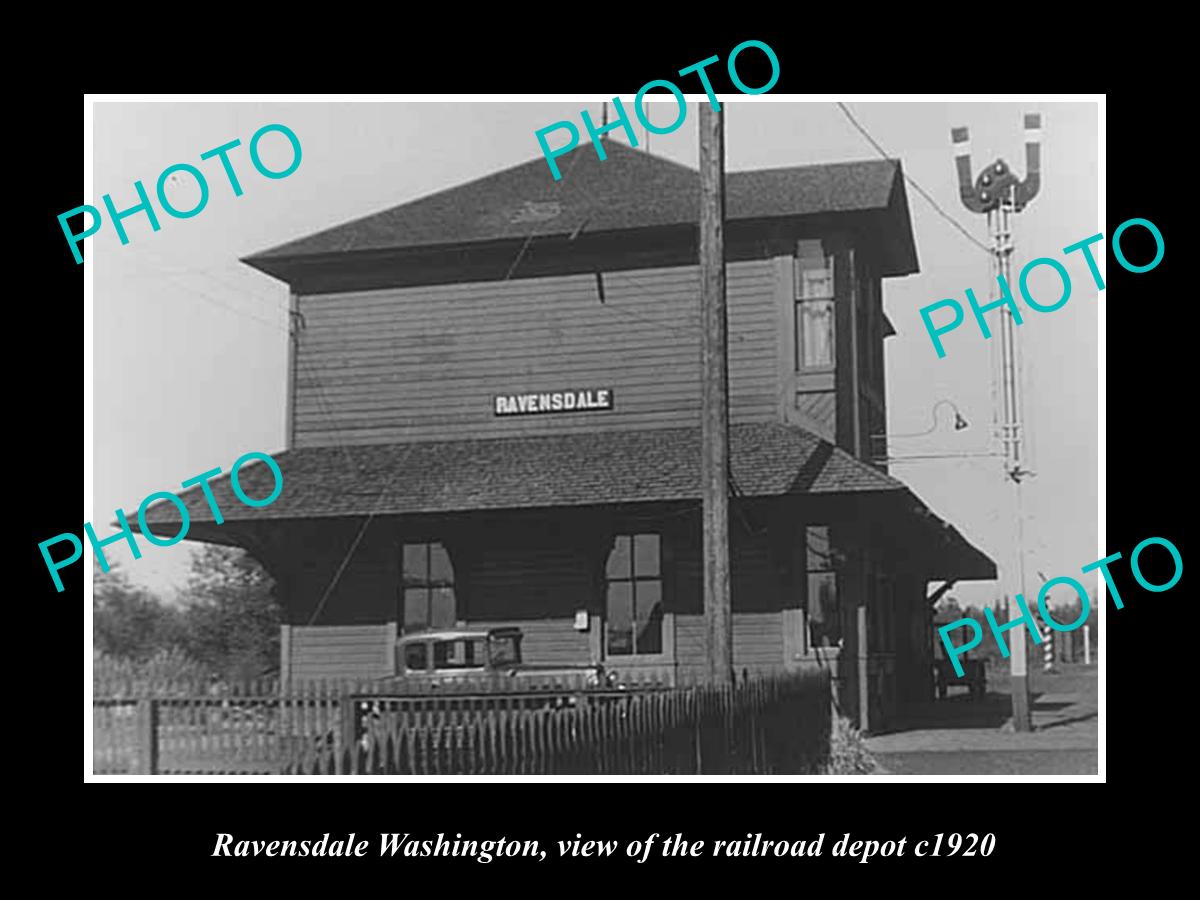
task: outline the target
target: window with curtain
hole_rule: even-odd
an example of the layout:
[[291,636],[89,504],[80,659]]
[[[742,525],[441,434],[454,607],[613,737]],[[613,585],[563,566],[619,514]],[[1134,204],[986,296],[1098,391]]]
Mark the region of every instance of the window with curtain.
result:
[[658,654],[663,652],[663,616],[660,537],[655,534],[617,535],[606,565],[606,607],[605,652],[607,656]]
[[457,617],[453,570],[448,553],[440,543],[405,543],[402,552],[402,615],[400,624],[405,633],[426,629],[454,627]]
[[801,371],[833,369],[835,362],[835,345],[833,256],[826,254],[819,240],[799,241],[794,261],[796,370]]
[[841,618],[837,595],[837,578],[829,527],[824,525],[811,525],[804,529],[807,551],[807,617],[809,648],[837,647],[841,645]]

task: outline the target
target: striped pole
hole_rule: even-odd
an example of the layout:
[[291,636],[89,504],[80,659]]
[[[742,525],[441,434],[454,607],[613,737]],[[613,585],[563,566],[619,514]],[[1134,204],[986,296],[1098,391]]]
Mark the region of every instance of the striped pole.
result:
[[1043,672],[1048,673],[1053,672],[1054,662],[1054,631],[1047,626],[1043,631]]

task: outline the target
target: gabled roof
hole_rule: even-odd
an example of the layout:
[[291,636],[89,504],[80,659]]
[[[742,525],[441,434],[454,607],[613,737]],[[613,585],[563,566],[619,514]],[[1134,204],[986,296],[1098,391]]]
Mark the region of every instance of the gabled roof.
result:
[[[348,453],[341,446],[294,449],[273,456],[284,477],[281,495],[267,507],[251,508],[234,497],[227,473],[210,482],[214,501],[227,522],[458,513],[699,500],[701,493],[699,427],[357,446]],[[735,492],[744,497],[885,493],[908,505],[931,548],[945,558],[948,574],[964,578],[994,578],[994,563],[933,514],[902,483],[805,430],[776,423],[734,425],[730,430],[731,465]],[[248,497],[267,497],[275,481],[264,463],[253,463],[239,471],[239,484]],[[172,503],[162,500],[148,509],[146,519],[158,534],[177,533],[180,515]],[[211,525],[215,517],[199,485],[180,494],[195,525]]]
[[[603,141],[607,158],[602,162],[589,141],[556,160],[564,177],[556,183],[543,157],[246,257],[247,263],[269,272],[279,261],[312,259],[335,254],[407,250],[549,236],[571,236],[584,227],[588,234],[646,228],[695,225],[699,216],[699,174],[690,168],[615,141]],[[872,160],[727,173],[726,180],[727,221],[732,223],[843,213],[861,213],[881,215],[879,226],[890,233],[880,236],[889,249],[884,274],[905,274],[916,271],[916,259],[899,160]]]

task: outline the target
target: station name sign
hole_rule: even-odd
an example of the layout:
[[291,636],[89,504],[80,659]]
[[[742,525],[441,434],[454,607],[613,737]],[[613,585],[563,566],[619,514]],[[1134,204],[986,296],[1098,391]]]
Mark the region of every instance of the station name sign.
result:
[[611,389],[587,389],[550,392],[531,393],[512,395],[495,395],[494,400],[494,411],[496,416],[526,415],[548,413],[613,410],[613,394]]

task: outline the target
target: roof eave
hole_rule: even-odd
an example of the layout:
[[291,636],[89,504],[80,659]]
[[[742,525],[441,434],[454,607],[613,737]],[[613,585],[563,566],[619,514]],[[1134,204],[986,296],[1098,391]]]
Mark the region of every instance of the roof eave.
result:
[[[516,235],[500,240],[483,240],[283,255],[252,254],[239,261],[304,292],[323,293],[334,289],[343,275],[356,282],[354,270],[379,269],[378,287],[424,285],[450,280],[496,280],[505,278],[515,248],[532,239],[534,249],[524,257],[522,272],[509,274],[516,278],[596,271],[598,254],[608,254],[602,269],[639,268],[655,265],[640,253],[624,264],[626,254],[610,252],[628,242],[632,247],[658,247],[665,255],[660,265],[681,265],[696,261],[696,229],[693,223],[664,223],[632,228]],[[727,224],[727,253],[730,260],[762,256],[760,236],[775,229],[862,227],[884,234],[880,274],[885,278],[918,272],[908,212],[892,203],[887,206],[803,214],[730,218]],[[306,284],[314,276],[321,284],[315,291]],[[436,271],[431,275],[420,271],[427,268]],[[355,283],[345,289],[363,289]]]

